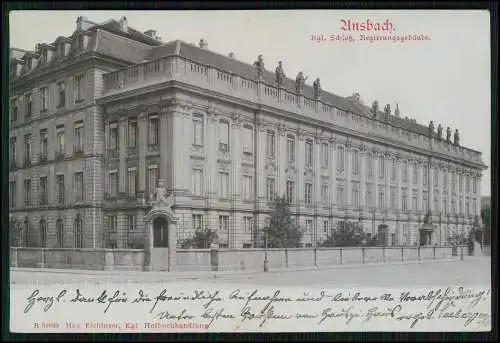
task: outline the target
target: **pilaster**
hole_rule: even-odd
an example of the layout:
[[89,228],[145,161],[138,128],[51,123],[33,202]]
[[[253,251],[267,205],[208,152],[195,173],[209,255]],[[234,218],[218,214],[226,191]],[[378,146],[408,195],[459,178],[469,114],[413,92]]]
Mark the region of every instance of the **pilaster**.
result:
[[[241,184],[242,177],[241,170],[241,162],[242,150],[240,145],[241,139],[241,134],[240,130],[241,126],[240,118],[235,118],[231,126],[232,129],[231,140],[232,171],[233,185],[232,193],[234,197],[240,196],[242,187]],[[259,180],[253,180],[253,182],[257,182]]]
[[141,194],[146,192],[146,175],[147,171],[146,166],[146,159],[148,139],[147,140],[148,124],[148,117],[147,113],[143,112],[138,117],[138,121],[139,139],[138,143],[139,153],[139,158],[138,181],[138,190]]
[[119,155],[119,173],[118,177],[119,177],[119,193],[125,193],[126,191],[127,180],[126,179],[127,172],[126,165],[126,142],[127,122],[126,118],[121,117],[119,121],[118,133]]
[[305,156],[305,138],[304,133],[300,132],[297,135],[297,145],[296,149],[297,157],[297,169],[298,171],[296,197],[296,203],[302,207],[304,204],[304,178]]
[[321,170],[321,142],[320,138],[316,137],[314,141],[313,170],[314,183],[313,186],[312,202],[317,209],[321,201],[322,201],[321,196],[322,173]]
[[361,149],[360,154],[360,185],[359,196],[360,208],[366,208],[367,204],[366,203],[366,175],[368,159],[368,155],[366,151],[367,150]]
[[283,126],[278,131],[277,140],[278,140],[277,144],[278,148],[277,154],[278,164],[275,183],[275,192],[280,196],[284,196],[286,192],[286,179],[285,170],[287,163],[287,139],[286,130]]
[[[162,106],[159,117],[159,138],[160,148],[159,146],[160,154],[160,168],[158,177],[168,181],[168,160],[170,152],[175,152],[177,148],[181,148],[176,146],[175,145],[175,136],[179,136],[174,133],[177,132],[182,132],[175,129],[169,133],[168,120],[168,111],[166,106]],[[175,173],[173,179],[166,182],[167,188],[176,188],[176,184]]]

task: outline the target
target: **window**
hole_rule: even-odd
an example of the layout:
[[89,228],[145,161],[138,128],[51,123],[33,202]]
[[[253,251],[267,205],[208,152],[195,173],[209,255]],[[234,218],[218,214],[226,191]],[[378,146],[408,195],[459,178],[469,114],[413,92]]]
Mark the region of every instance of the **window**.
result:
[[12,166],[16,166],[17,155],[16,152],[16,145],[17,141],[16,137],[10,137],[9,142],[9,161]]
[[135,231],[136,229],[136,216],[134,215],[127,215],[127,226],[129,231]]
[[82,219],[80,215],[77,215],[76,219],[75,220],[75,231],[74,236],[75,240],[74,245],[75,248],[82,248],[83,246],[83,241],[84,237],[83,232],[83,223]]
[[59,59],[64,57],[65,55],[65,44],[63,43],[61,43],[57,45],[57,55]]
[[74,134],[75,144],[75,152],[77,153],[81,153],[85,150],[84,149],[83,143],[84,145],[83,131],[84,127],[83,126],[83,121],[77,121],[75,124]]
[[352,156],[352,174],[354,175],[358,175],[359,171],[359,151],[355,150],[354,149]]
[[275,157],[275,133],[272,131],[267,131],[266,145],[267,147],[267,157],[270,159],[274,159]]
[[155,190],[157,186],[159,173],[158,171],[158,167],[155,165],[150,165],[148,168],[148,189],[150,194],[154,194]]
[[288,162],[294,162],[295,160],[295,140],[294,136],[290,135],[288,135],[287,138],[287,158]]
[[[443,215],[447,215],[448,213],[447,199],[445,198],[442,201],[442,213]],[[443,195],[446,197],[448,195]]]
[[466,199],[466,203],[465,206],[466,204],[465,213],[468,218],[470,215],[470,205],[468,199]]
[[353,186],[352,191],[352,204],[354,208],[359,208],[359,191],[357,187],[355,186]]
[[473,199],[473,206],[472,208],[473,214],[476,210],[477,212],[477,199]]
[[58,97],[58,103],[57,108],[65,108],[66,99],[65,94],[66,94],[65,89],[65,83],[63,82],[59,82],[57,83]]
[[309,206],[312,205],[312,183],[305,183],[305,193],[304,198],[305,196],[305,204]]
[[56,175],[56,195],[57,199],[56,200],[58,205],[62,205],[64,204],[65,192],[64,175],[62,174],[58,175]]
[[477,192],[477,179],[473,178],[472,180],[473,192],[475,195]]
[[31,118],[32,112],[32,95],[29,93],[25,95],[25,119],[27,119]]
[[251,126],[245,125],[243,128],[243,153],[248,154],[252,154],[253,152],[253,129]]
[[329,230],[329,221],[325,220],[324,222],[323,220],[323,231],[324,233],[328,233],[329,232],[328,228]]
[[21,246],[24,245],[25,247],[29,247],[31,242],[30,241],[30,234],[31,228],[30,223],[27,217],[26,217],[23,224],[23,227],[21,235]]
[[109,190],[110,196],[115,197],[117,196],[119,192],[118,173],[117,171],[113,171],[109,173],[109,185],[110,189]]
[[438,212],[439,210],[439,206],[437,194],[434,194],[433,199],[433,212]]
[[463,201],[461,198],[459,201],[459,214],[463,214]]
[[337,205],[341,207],[345,205],[344,198],[344,190],[343,186],[338,186],[337,189]]
[[312,166],[313,162],[313,144],[311,140],[306,140],[305,145],[305,162],[307,166]]
[[246,175],[244,175],[243,178],[243,199],[246,200],[250,200],[253,198],[252,195],[253,194],[252,189],[252,176]]
[[273,178],[267,178],[266,195],[267,193],[267,201],[273,201],[275,197],[275,179]]
[[379,192],[378,201],[379,205],[379,209],[382,210],[385,208],[384,199],[384,194],[383,192]]
[[128,122],[128,140],[127,138],[128,147],[132,147],[130,148],[136,147],[137,143],[137,123],[136,119],[129,119]]
[[328,151],[328,144],[326,143],[322,143],[321,146],[321,163],[322,167],[328,167],[329,162]]
[[56,237],[57,247],[62,248],[64,248],[65,244],[64,226],[63,221],[60,217],[56,221]]
[[48,203],[48,190],[47,177],[40,177],[40,187],[39,192],[40,200],[39,198],[40,204],[41,205],[47,205]]
[[391,181],[395,181],[396,179],[397,170],[396,167],[396,162],[393,158],[391,161]]
[[434,177],[433,179],[434,187],[438,187],[439,182],[439,178],[438,171],[437,169],[434,169]]
[[455,208],[456,204],[455,199],[452,198],[451,201],[451,208],[450,210],[452,215],[454,215],[456,212],[456,206]]
[[77,36],[77,49],[79,50],[83,50],[84,48],[84,36],[85,35],[81,34]]
[[229,124],[227,121],[223,120],[219,122],[219,149],[221,150],[225,150],[225,151],[229,150]]
[[470,176],[467,176],[466,179],[466,193],[469,193],[470,191]]
[[9,184],[9,207],[13,208],[16,207],[16,181],[10,181]]
[[220,231],[228,231],[229,227],[229,216],[226,216],[223,215],[219,216],[219,227]]
[[459,191],[462,192],[463,192],[463,175],[460,175],[459,178]]
[[251,217],[243,217],[244,227],[244,231],[245,233],[249,233],[252,232],[252,226],[253,218]]
[[396,194],[395,191],[391,191],[390,198],[390,207],[393,211],[396,210],[397,210],[396,198]]
[[378,163],[379,171],[379,179],[384,179],[385,169],[385,161],[384,156],[380,156],[379,159],[379,165]]
[[83,172],[78,172],[76,173],[75,174],[75,201],[83,201],[84,199],[83,179]]
[[323,183],[321,192],[322,200],[322,201],[324,204],[328,204],[329,200],[329,189],[328,184],[324,184]]
[[203,146],[203,118],[199,116],[194,116],[192,121],[193,125],[193,142],[192,144],[196,146]]
[[31,164],[31,154],[32,150],[31,143],[31,134],[28,134],[24,136],[24,162],[25,166],[30,166]]
[[17,99],[11,99],[10,102],[11,117],[11,121],[17,121],[18,117],[18,110],[17,103]]
[[46,129],[40,131],[40,161],[45,161],[47,160],[48,142],[48,130]]
[[74,95],[75,103],[83,101],[84,91],[84,82],[83,84],[84,78],[84,74],[79,74],[81,75],[76,75],[74,78]]
[[295,182],[291,180],[287,180],[286,185],[286,198],[289,203],[293,203],[295,200],[294,196],[295,192]]
[[48,62],[48,51],[47,49],[43,49],[42,54],[42,63],[45,64]]
[[110,232],[116,232],[118,229],[117,221],[117,217],[116,215],[112,215],[108,217],[109,229]]
[[193,228],[195,231],[204,229],[203,228],[203,218],[202,214],[193,214],[192,216]]
[[339,172],[343,172],[345,167],[345,160],[344,151],[345,153],[344,147],[339,146],[337,149],[337,171]]
[[42,248],[46,248],[47,242],[46,237],[47,239],[47,223],[45,219],[43,217],[40,221],[39,225],[40,225],[39,231],[40,233],[40,240],[41,246]]
[[158,145],[159,143],[159,126],[158,117],[150,117],[149,120],[149,145]]
[[64,157],[65,151],[65,147],[64,130],[64,126],[57,126],[56,129],[56,158],[59,158]]
[[112,122],[114,123],[110,123],[109,128],[109,143],[108,148],[110,151],[114,151],[118,149],[118,126],[117,122]]
[[367,165],[368,163],[367,170],[367,174],[370,179],[373,175],[373,167],[374,165],[373,154],[371,153],[368,154]]
[[405,212],[409,211],[408,210],[408,195],[406,194],[402,194],[402,210]]
[[48,91],[47,87],[42,87],[44,88],[40,88],[40,111],[43,112],[47,111],[48,103]]
[[427,193],[423,193],[422,197],[422,201],[423,209],[427,212],[429,210],[428,205],[429,205],[428,202],[428,198]]
[[203,193],[203,170],[199,169],[193,169],[192,172],[192,194],[195,195],[202,195]]
[[422,182],[424,186],[427,185],[428,179],[428,171],[427,167],[424,167],[423,170],[423,178]]
[[412,195],[412,205],[411,210],[414,211],[418,211],[417,202],[417,196],[414,192]]
[[229,188],[229,173],[225,172],[219,172],[219,196],[222,197],[226,197],[228,196]]
[[26,208],[29,208],[31,203],[32,196],[31,195],[31,179],[27,179],[25,180],[24,181],[24,203]]
[[367,190],[366,193],[366,206],[369,207],[373,207],[373,194],[371,190]]
[[306,219],[306,232],[308,233],[312,233],[312,220],[308,219],[307,221]]
[[132,197],[136,195],[136,191],[137,187],[136,188],[137,178],[137,172],[136,168],[128,168],[127,175],[127,192],[128,196],[132,196]]
[[408,174],[408,162],[406,161],[403,162],[402,181],[406,183],[407,182]]
[[417,184],[417,177],[418,179],[417,172],[417,164],[413,164],[412,169],[412,182],[413,184]]

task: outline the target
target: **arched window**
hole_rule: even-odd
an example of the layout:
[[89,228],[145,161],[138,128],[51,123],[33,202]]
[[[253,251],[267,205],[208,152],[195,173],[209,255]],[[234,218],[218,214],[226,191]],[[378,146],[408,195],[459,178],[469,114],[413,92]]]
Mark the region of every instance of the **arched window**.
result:
[[26,217],[23,224],[21,246],[29,247],[30,245],[30,225],[27,217]]
[[75,219],[74,236],[74,247],[77,248],[82,248],[83,246],[83,222],[80,214],[79,213]]
[[58,218],[56,222],[56,234],[57,246],[61,248],[64,248],[65,242],[64,231],[64,227],[62,218]]
[[43,217],[40,221],[40,228],[39,226],[40,232],[40,246],[43,248],[47,247],[46,246],[47,227],[47,223],[45,219]]

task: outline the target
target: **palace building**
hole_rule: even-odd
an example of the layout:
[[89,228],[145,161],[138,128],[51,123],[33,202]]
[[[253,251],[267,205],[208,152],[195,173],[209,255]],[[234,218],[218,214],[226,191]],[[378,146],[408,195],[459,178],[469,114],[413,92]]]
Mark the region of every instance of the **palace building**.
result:
[[[378,104],[365,105],[358,94],[346,98],[322,91],[318,78],[311,87],[300,74],[292,79],[285,76],[282,67],[265,66],[262,56],[252,65],[237,60],[233,54],[224,55],[211,51],[203,39],[197,46],[176,40],[164,43],[154,30],[140,32],[129,26],[125,17],[98,24],[79,16],[74,34],[69,37],[58,36],[51,44],[37,44],[33,52],[10,48],[10,80],[9,192],[10,224],[20,231],[19,244],[25,246],[40,244],[45,247],[88,248],[140,248],[146,234],[144,218],[150,205],[150,197],[162,179],[168,194],[172,195],[178,241],[191,237],[197,228],[217,231],[219,247],[246,248],[254,246],[254,235],[263,229],[275,194],[288,198],[296,221],[304,230],[303,246],[316,246],[343,221],[359,221],[367,233],[377,236],[383,227],[386,245],[448,244],[451,235],[469,231],[481,215],[481,174],[485,167],[480,153],[459,145],[458,130],[453,136],[439,125],[438,130],[401,116],[398,108],[378,110]],[[424,219],[431,220],[435,229],[423,232]]]

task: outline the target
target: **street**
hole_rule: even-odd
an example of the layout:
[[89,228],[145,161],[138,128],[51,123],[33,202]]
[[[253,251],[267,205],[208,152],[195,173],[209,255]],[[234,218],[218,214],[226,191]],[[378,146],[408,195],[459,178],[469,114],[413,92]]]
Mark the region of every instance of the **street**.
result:
[[418,263],[396,264],[368,264],[357,266],[340,266],[320,269],[294,270],[277,272],[245,274],[239,273],[216,273],[212,272],[194,273],[113,272],[97,271],[55,271],[45,270],[41,271],[17,269],[11,272],[11,287],[30,284],[67,284],[90,283],[96,284],[109,283],[134,283],[139,284],[185,282],[220,284],[277,285],[326,287],[349,287],[434,286],[457,285],[490,286],[490,271],[491,259],[487,257],[468,257],[464,260],[446,261],[431,261]]

